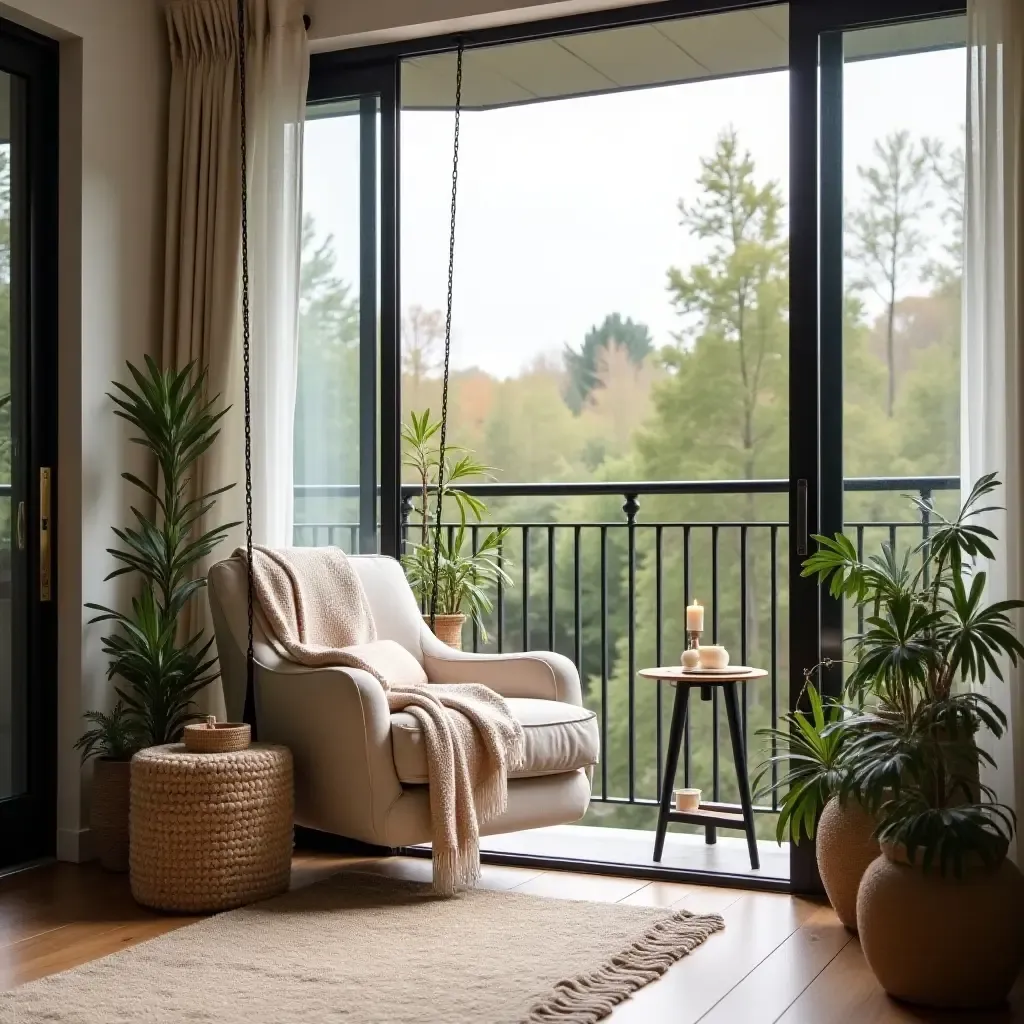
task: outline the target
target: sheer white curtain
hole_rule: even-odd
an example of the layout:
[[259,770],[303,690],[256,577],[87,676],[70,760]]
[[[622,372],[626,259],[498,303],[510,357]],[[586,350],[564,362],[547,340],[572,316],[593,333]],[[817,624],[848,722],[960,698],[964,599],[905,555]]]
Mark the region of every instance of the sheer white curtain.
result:
[[[172,67],[168,144],[168,178],[163,365],[181,367],[194,360],[209,371],[209,393],[232,407],[222,422],[221,435],[196,469],[193,494],[234,482],[236,488],[222,495],[205,526],[245,519],[242,345],[240,294],[240,157],[237,46],[237,0],[169,0],[166,6]],[[301,0],[248,0],[247,71],[248,203],[250,286],[253,508],[255,542],[281,546],[292,543],[293,431],[298,346],[298,297],[301,251],[302,140],[309,61]],[[207,602],[193,602],[193,620],[182,628],[210,627]],[[225,558],[244,536],[240,527],[214,556]],[[223,711],[222,697],[214,692],[207,699],[211,712]]]
[[[981,474],[997,471],[1004,485],[1000,498],[1007,511],[990,514],[988,524],[999,536],[995,563],[987,566],[990,600],[1024,596],[1024,521],[1022,517],[1024,450],[1024,222],[1024,4],[1021,0],[968,0],[968,96],[962,362],[962,447],[961,470],[964,492]],[[1010,721],[1006,735],[990,747],[999,767],[985,774],[1001,801],[1013,807],[1024,825],[1024,669],[1007,668],[1005,684],[988,683],[984,690],[1002,706]]]

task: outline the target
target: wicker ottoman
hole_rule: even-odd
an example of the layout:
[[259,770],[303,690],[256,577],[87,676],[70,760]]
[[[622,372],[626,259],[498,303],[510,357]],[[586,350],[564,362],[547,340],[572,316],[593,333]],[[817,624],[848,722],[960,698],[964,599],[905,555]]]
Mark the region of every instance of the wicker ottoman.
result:
[[185,912],[206,912],[230,909],[283,892],[288,888],[293,840],[293,769],[291,753],[286,747],[255,744],[247,749],[225,753],[191,753],[181,743],[148,748],[136,754],[132,761],[130,827],[130,877],[132,893],[139,903],[158,909]]

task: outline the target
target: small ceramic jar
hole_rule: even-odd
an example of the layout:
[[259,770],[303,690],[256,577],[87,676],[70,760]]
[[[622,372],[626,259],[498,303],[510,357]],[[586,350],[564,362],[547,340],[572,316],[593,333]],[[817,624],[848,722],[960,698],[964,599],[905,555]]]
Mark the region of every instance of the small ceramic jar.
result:
[[699,809],[701,796],[701,790],[693,788],[686,788],[674,790],[676,811],[695,811]]
[[700,663],[700,655],[698,650],[690,648],[682,652],[681,657],[681,663],[684,669],[691,670],[697,668]]
[[718,645],[709,645],[699,647],[699,659],[700,667],[707,669],[724,669],[728,667],[729,663],[729,654],[725,647]]

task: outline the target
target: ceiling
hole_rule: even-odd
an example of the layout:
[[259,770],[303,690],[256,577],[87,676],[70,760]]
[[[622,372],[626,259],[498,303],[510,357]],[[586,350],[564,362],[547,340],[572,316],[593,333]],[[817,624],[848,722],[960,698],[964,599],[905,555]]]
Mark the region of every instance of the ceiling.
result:
[[[710,79],[785,68],[788,63],[788,5],[781,5],[581,33],[466,50],[464,58],[463,104],[466,109],[490,109],[553,99],[585,96],[621,90]],[[845,34],[846,60],[859,60],[965,44],[965,17],[956,17],[864,30]],[[451,52],[407,59],[402,66],[402,104],[404,109],[451,109],[455,87],[455,55]]]

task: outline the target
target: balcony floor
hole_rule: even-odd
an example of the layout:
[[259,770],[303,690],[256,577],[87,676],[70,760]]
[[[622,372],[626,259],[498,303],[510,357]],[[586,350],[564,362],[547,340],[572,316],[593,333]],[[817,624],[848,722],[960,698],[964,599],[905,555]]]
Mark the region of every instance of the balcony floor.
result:
[[481,838],[482,851],[507,854],[582,861],[636,868],[639,876],[645,869],[670,868],[746,878],[789,881],[789,846],[761,840],[758,844],[761,866],[756,872],[750,866],[745,838],[719,832],[715,845],[706,845],[703,836],[669,831],[661,864],[653,861],[654,831],[573,825],[565,825]]

